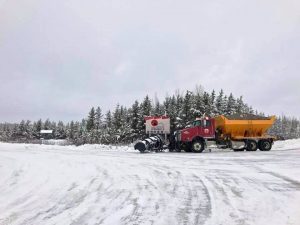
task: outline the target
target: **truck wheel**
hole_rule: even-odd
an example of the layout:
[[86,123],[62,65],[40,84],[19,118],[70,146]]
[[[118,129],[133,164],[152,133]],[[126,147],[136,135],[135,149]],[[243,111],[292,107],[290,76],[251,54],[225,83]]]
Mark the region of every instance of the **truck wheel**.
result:
[[193,140],[192,147],[192,151],[196,153],[201,153],[204,149],[204,144],[203,142],[199,140],[195,140],[194,142]]
[[248,140],[246,144],[246,151],[256,151],[258,149],[258,145],[256,141],[252,140]]
[[259,142],[259,149],[262,151],[270,151],[272,147],[272,145],[270,141],[268,140],[262,140],[260,141]]

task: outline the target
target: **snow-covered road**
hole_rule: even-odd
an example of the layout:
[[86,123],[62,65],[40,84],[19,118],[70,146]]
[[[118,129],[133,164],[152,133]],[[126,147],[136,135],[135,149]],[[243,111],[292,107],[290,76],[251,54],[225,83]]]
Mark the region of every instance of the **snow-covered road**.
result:
[[90,146],[85,148],[48,146],[6,144],[0,143],[0,225],[17,224],[23,225],[74,224],[109,224],[113,225],[124,224],[143,224],[174,225],[178,224],[243,225],[253,224],[258,225],[274,224],[283,225],[291,224],[300,225],[300,148],[292,148],[287,145],[277,146],[278,150],[267,152],[216,152],[199,154],[187,153],[173,153],[141,154],[131,151],[106,150],[101,147]]

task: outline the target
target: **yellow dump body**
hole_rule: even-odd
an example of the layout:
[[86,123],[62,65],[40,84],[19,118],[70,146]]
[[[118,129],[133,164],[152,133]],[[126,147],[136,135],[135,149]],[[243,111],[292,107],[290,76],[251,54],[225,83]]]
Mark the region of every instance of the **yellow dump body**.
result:
[[228,137],[236,140],[248,138],[262,138],[267,137],[266,132],[273,124],[275,121],[275,116],[268,117],[260,119],[247,119],[243,118],[233,119],[229,119],[222,115],[215,118],[215,125],[217,130],[221,133],[221,137]]

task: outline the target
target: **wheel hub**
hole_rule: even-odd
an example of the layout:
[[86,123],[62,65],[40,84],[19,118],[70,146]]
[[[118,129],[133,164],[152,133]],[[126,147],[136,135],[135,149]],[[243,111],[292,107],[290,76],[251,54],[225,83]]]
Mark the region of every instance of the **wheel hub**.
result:
[[199,143],[195,143],[194,145],[194,149],[198,151],[202,150],[201,149],[201,145]]
[[264,145],[264,149],[268,149],[270,146],[271,145],[267,142],[265,142]]

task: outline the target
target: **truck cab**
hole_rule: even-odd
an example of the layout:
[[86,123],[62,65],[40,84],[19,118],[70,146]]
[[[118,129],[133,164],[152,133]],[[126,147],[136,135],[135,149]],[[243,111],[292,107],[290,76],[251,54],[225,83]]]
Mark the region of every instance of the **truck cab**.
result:
[[198,138],[199,139],[203,140],[208,139],[214,139],[215,137],[215,124],[214,119],[208,118],[204,118],[206,119],[196,119],[193,123],[191,127],[181,130],[181,136],[180,138],[182,142],[191,142]]

